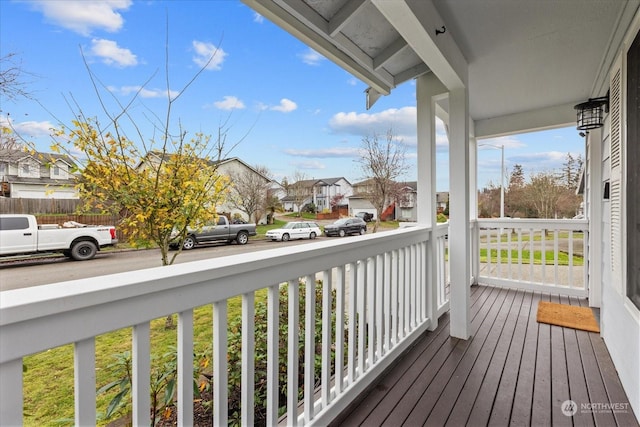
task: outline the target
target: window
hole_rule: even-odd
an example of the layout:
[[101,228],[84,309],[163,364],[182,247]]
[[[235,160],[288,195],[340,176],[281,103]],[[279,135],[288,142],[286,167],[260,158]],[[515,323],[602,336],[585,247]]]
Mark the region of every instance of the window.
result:
[[30,165],[27,163],[23,163],[22,168],[23,174],[28,175],[30,174]]
[[21,230],[29,228],[29,223],[27,218],[21,217],[9,217],[5,218],[0,218],[0,230]]
[[0,162],[0,174],[2,175],[6,174],[8,169],[7,164],[8,163],[4,163]]
[[55,176],[59,176],[60,174],[60,167],[57,165],[56,164],[53,168],[53,175]]

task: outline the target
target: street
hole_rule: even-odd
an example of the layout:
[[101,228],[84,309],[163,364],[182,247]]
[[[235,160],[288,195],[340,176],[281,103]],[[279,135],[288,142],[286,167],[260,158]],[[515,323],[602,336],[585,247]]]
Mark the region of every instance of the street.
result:
[[[99,252],[93,260],[79,262],[71,260],[61,255],[47,258],[35,258],[22,261],[0,261],[0,291],[15,289],[111,274],[160,266],[161,262],[160,250],[155,249],[148,250],[126,250],[104,251]],[[252,239],[247,245],[227,244],[216,244],[208,246],[197,247],[189,251],[182,251],[174,263],[182,263],[236,254],[281,247],[282,245],[293,246],[312,242],[308,239],[285,242],[273,242],[262,239]],[[325,238],[319,236],[318,241]]]

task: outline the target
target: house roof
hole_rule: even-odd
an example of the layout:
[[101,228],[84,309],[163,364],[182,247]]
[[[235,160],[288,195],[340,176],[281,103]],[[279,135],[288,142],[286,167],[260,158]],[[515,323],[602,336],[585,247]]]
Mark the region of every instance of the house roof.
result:
[[329,178],[315,179],[301,180],[292,184],[295,185],[300,185],[303,187],[311,187],[320,185],[321,186],[329,186],[336,185],[340,180],[344,180],[346,182],[350,184],[348,180],[343,177],[339,177],[337,178]]
[[[389,93],[400,84],[421,75],[432,74],[448,89],[467,87],[469,91],[469,110],[476,136],[485,137],[575,124],[574,105],[591,97],[602,96],[606,93],[609,66],[614,59],[616,49],[640,6],[640,0],[555,1],[507,0],[369,0],[242,0],[246,4],[370,86],[367,92],[368,104]],[[448,104],[446,100],[438,102],[439,115],[447,114]]]
[[4,149],[0,149],[0,161],[5,161],[11,163],[16,163],[26,158],[32,158],[41,163],[54,163],[58,161],[62,161],[70,166],[75,166],[75,162],[68,156],[63,154],[35,152],[20,150]]

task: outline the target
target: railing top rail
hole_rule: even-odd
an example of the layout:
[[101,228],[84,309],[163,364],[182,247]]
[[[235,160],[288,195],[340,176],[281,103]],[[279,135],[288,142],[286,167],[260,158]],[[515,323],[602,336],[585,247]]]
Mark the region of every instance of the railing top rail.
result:
[[550,229],[559,229],[586,230],[590,222],[586,219],[540,219],[518,218],[493,219],[477,219],[476,221],[479,227],[484,228],[530,228],[539,229],[543,228]]

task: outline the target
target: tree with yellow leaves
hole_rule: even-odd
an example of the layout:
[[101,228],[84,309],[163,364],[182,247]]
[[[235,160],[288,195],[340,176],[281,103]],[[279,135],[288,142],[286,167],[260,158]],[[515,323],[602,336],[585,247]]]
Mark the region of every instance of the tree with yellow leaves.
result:
[[[224,202],[229,190],[229,179],[217,173],[217,161],[205,153],[209,150],[210,137],[198,133],[189,141],[184,141],[184,136],[176,142],[170,141],[160,149],[142,153],[133,142],[123,136],[117,137],[109,132],[103,132],[96,120],[74,121],[74,128],[63,131],[66,138],[75,150],[82,152],[85,162],[77,188],[86,208],[119,214],[122,219],[118,225],[130,238],[130,243],[136,247],[156,245],[161,249],[162,265],[169,265],[173,263],[180,251],[170,256],[169,250],[171,242],[177,242],[180,248],[187,233],[187,227],[197,228],[215,219],[217,206]],[[59,151],[59,144],[51,148]]]

